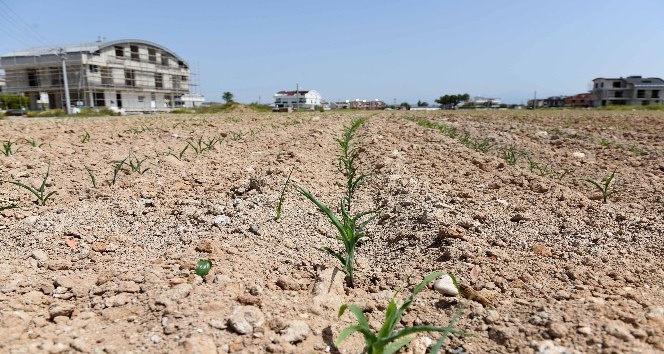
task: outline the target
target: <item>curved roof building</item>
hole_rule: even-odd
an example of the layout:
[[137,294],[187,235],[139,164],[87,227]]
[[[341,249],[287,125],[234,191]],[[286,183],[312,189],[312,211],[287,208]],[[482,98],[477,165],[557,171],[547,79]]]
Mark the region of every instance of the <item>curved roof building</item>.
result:
[[[6,92],[27,95],[30,99],[30,109],[49,108],[66,108],[65,81],[67,83],[71,106],[104,107],[129,111],[153,111],[166,110],[182,105],[181,97],[189,92],[189,84],[190,72],[188,63],[180,56],[170,49],[152,42],[136,39],[123,39],[70,45],[35,47],[6,54],[0,57],[0,68],[5,69]],[[63,74],[63,67],[66,67],[66,81]]]

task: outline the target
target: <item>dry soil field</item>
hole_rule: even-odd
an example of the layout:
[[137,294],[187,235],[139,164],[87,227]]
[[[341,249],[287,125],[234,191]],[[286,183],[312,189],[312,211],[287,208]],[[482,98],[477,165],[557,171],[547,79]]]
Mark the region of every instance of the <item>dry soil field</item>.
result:
[[[0,139],[5,144],[0,157],[0,179],[39,187],[49,170],[43,192],[55,191],[42,207],[28,189],[5,181],[0,188],[0,248],[0,352],[7,353],[360,353],[364,342],[357,334],[335,347],[339,332],[354,322],[351,313],[336,317],[341,303],[359,304],[374,329],[382,324],[385,308],[396,291],[402,300],[425,275],[438,269],[456,275],[461,283],[479,292],[482,303],[440,294],[431,287],[424,290],[401,320],[401,325],[446,325],[459,309],[465,307],[455,328],[472,336],[452,336],[444,347],[447,353],[664,353],[664,112],[526,111],[424,112],[174,115],[72,119],[0,119]],[[362,148],[357,166],[372,178],[357,191],[354,209],[365,210],[379,207],[382,214],[367,226],[367,238],[358,246],[355,288],[346,288],[338,261],[319,249],[324,246],[341,249],[334,229],[314,205],[291,187],[286,190],[281,220],[275,221],[275,207],[287,175],[337,211],[345,178],[337,169],[338,136],[357,117],[367,117],[351,143]],[[601,182],[616,171],[610,188],[620,190],[604,204],[587,178]],[[422,353],[436,334],[420,335],[401,352]],[[206,277],[198,277],[193,269],[198,259],[210,259],[214,265]],[[503,159],[513,148],[515,164]]]

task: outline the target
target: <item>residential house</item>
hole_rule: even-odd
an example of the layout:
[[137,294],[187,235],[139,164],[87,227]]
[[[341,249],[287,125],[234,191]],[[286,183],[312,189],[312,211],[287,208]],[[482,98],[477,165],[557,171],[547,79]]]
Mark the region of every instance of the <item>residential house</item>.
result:
[[377,99],[372,101],[370,100],[361,100],[357,99],[349,102],[349,106],[351,109],[370,110],[383,110],[387,107],[386,103]]
[[0,76],[0,94],[4,93],[6,90],[6,81],[4,76]]
[[7,54],[0,57],[0,68],[4,69],[6,76],[7,92],[26,95],[30,98],[30,110],[44,105],[52,109],[66,107],[63,65],[65,68],[71,106],[102,107],[120,109],[126,111],[150,111],[167,110],[183,103],[182,96],[189,93],[190,70],[186,61],[174,52],[159,44],[137,39],[125,39],[112,41],[99,40],[95,42],[73,45],[31,48]]
[[552,96],[543,100],[543,106],[547,108],[558,108],[563,107],[565,106],[565,102],[566,96]]
[[644,78],[641,76],[630,76],[626,78],[597,78],[593,80],[593,88],[589,96],[590,106],[597,107],[612,105],[619,105],[642,106],[653,104],[660,104],[664,103],[664,81],[660,78]]
[[290,107],[298,109],[313,110],[322,105],[322,98],[321,94],[314,90],[299,90],[297,91],[279,91],[274,96],[275,101],[274,104],[276,109],[281,109]]
[[565,106],[572,107],[589,107],[590,105],[589,96],[591,95],[588,93],[582,93],[570,96],[569,96],[565,98]]
[[483,97],[475,96],[466,101],[459,104],[458,107],[468,108],[472,107],[477,108],[500,108],[501,100],[497,98],[487,98]]

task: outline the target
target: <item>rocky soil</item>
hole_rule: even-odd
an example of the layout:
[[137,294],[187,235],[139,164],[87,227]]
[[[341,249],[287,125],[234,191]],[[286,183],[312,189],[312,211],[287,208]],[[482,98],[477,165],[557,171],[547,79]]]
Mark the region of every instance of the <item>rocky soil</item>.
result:
[[[400,322],[404,325],[445,325],[462,309],[456,329],[471,336],[453,335],[444,346],[447,353],[664,353],[664,113],[654,112],[609,112],[572,110],[547,112],[492,111],[470,112],[422,112],[172,115],[70,119],[0,119],[0,137],[6,147],[0,157],[0,179],[40,187],[48,170],[44,192],[56,191],[42,207],[26,188],[6,182],[0,185],[0,350],[2,353],[360,353],[364,342],[357,333],[338,346],[333,344],[341,330],[354,323],[352,314],[336,317],[342,303],[359,304],[375,329],[381,325],[386,306],[396,291],[402,300],[427,273],[438,270],[451,273],[481,296],[472,301],[426,288]],[[340,249],[334,229],[314,206],[293,188],[294,183],[309,190],[318,198],[337,210],[345,179],[337,168],[338,138],[352,119],[367,117],[352,143],[361,147],[360,171],[373,177],[357,193],[356,210],[381,209],[381,215],[367,226],[367,237],[358,250],[355,288],[345,286],[338,262],[319,248],[326,246]],[[586,178],[602,182],[615,171],[612,187],[619,191],[604,202]],[[401,352],[422,354],[436,334],[420,335]],[[291,169],[293,183],[286,191],[281,218],[275,221],[275,208],[283,185]],[[208,276],[196,276],[194,266],[199,259],[209,259],[214,263]],[[514,166],[503,158],[509,147],[518,154]],[[468,134],[444,134],[434,126],[444,126]],[[472,142],[489,142],[488,152]],[[221,140],[207,147],[213,137]]]

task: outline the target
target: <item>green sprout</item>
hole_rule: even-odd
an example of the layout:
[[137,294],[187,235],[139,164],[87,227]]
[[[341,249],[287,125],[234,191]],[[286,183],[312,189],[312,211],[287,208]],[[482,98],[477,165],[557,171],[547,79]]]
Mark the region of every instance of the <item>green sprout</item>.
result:
[[93,172],[89,167],[85,166],[87,172],[91,180],[93,187],[93,188],[97,188],[96,180],[95,176]]
[[358,118],[352,122],[350,126],[345,128],[342,137],[337,139],[336,140],[341,148],[341,152],[338,158],[339,169],[346,177],[346,188],[345,205],[350,212],[353,197],[356,191],[370,176],[363,174],[358,175],[355,162],[359,155],[359,148],[350,148],[350,142],[357,130],[363,123],[365,119],[363,118]]
[[16,185],[25,189],[32,193],[37,199],[35,202],[39,205],[44,206],[46,202],[56,191],[46,192],[46,183],[49,176],[50,170],[50,166],[49,164],[45,175],[40,186],[38,187],[31,186],[18,181],[14,181],[0,180],[0,183],[8,183]]
[[[334,225],[338,232],[337,238],[344,244],[344,252],[339,252],[335,251],[329,247],[323,247],[323,250],[336,258],[342,263],[343,269],[350,287],[354,287],[354,280],[353,276],[355,264],[355,255],[358,242],[365,236],[364,227],[378,215],[376,210],[358,213],[351,217],[343,199],[341,202],[341,220],[325,205],[319,201],[309,192],[299,187],[298,191],[316,205],[327,217],[330,222]],[[361,218],[375,214],[364,221],[360,222]]]
[[8,140],[3,142],[1,151],[3,155],[8,156],[12,155],[13,154],[18,151],[18,149],[14,150],[13,149],[14,142],[10,141],[12,140]]
[[90,142],[91,138],[91,137],[88,131],[86,129],[85,134],[84,134],[79,137],[81,143],[85,143]]
[[[433,272],[425,277],[423,281],[414,288],[409,298],[398,309],[394,297],[390,301],[385,314],[385,321],[377,333],[373,332],[366,317],[359,306],[344,304],[339,310],[338,316],[341,317],[347,309],[354,314],[357,320],[357,324],[346,328],[341,332],[336,342],[337,345],[343,342],[347,337],[356,332],[363,335],[365,342],[365,353],[370,354],[392,354],[415,339],[414,333],[431,332],[440,332],[441,336],[432,347],[429,354],[438,354],[444,342],[451,333],[465,335],[465,333],[459,332],[454,329],[463,308],[459,309],[452,318],[448,326],[431,326],[427,325],[408,327],[397,330],[402,316],[415,299],[416,295],[426,288],[427,284],[436,278],[446,273],[440,272]],[[454,277],[450,274],[457,288],[458,284]]]
[[32,139],[26,139],[28,138],[24,139],[26,144],[31,146],[34,147],[41,147],[47,143],[40,143],[42,144],[37,143],[37,142],[34,138]]
[[276,208],[276,213],[275,220],[279,220],[281,216],[281,214],[283,203],[285,196],[285,192],[287,188],[290,181],[293,170],[293,168],[292,167],[285,182],[281,190],[278,202]]
[[593,180],[587,179],[585,181],[592,184],[594,186],[602,193],[603,203],[607,203],[607,198],[615,194],[621,192],[616,189],[608,189],[615,176],[617,170],[614,170],[611,175],[607,178],[603,184],[601,184]]
[[514,146],[510,146],[510,147],[504,150],[503,151],[503,159],[510,165],[514,165],[517,163],[518,157],[518,153],[515,147]]

